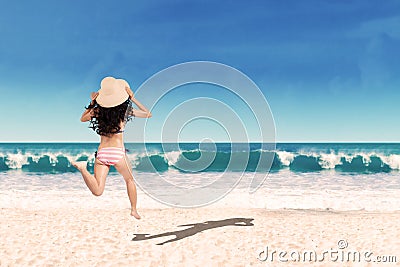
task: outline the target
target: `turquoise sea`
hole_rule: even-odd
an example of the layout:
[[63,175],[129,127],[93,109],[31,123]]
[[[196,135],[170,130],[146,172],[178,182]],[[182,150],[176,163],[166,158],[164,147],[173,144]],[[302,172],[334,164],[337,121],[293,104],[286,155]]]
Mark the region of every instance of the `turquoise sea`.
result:
[[[213,172],[230,171],[227,167],[231,157],[243,157],[242,161],[246,161],[247,165],[244,171],[250,172],[255,170],[261,154],[266,153],[274,153],[274,159],[270,171],[290,170],[292,172],[315,172],[329,170],[342,174],[353,174],[395,173],[400,170],[400,144],[382,143],[278,143],[273,151],[264,148],[262,143],[240,144],[233,147],[231,143],[217,143],[215,148],[211,145],[209,150],[197,143],[163,144],[157,143],[141,144],[129,143],[125,145],[134,167],[137,171],[150,172],[163,172],[171,170],[180,171],[179,162],[185,158],[193,160],[200,158],[202,153],[215,153],[214,161],[205,168],[197,171],[202,172]],[[94,153],[97,149],[98,144],[94,143],[0,143],[0,172],[6,172],[16,170],[20,170],[25,173],[67,173],[76,171],[70,164],[70,160],[88,160],[89,169],[93,165]],[[267,167],[259,166],[259,171],[268,171]],[[236,170],[233,165],[231,172]]]
[[[272,151],[268,145],[258,143],[244,144],[217,143],[216,146],[193,143],[169,144],[151,143],[147,144],[127,143],[126,147],[128,156],[132,164],[135,177],[141,182],[149,183],[154,187],[161,187],[157,180],[160,176],[181,185],[202,185],[206,180],[210,183],[223,172],[233,179],[242,179],[236,188],[218,203],[227,206],[241,206],[274,209],[290,208],[313,209],[356,210],[360,209],[373,210],[400,210],[400,144],[396,143],[278,143]],[[2,207],[36,205],[53,205],[76,204],[75,196],[86,197],[89,203],[95,199],[88,191],[79,173],[70,165],[70,161],[81,160],[87,161],[89,170],[93,170],[94,154],[99,144],[93,143],[0,143],[0,197]],[[125,203],[125,186],[122,178],[112,169],[106,184],[105,200],[110,200],[109,205]],[[247,189],[250,178],[256,172],[265,173],[267,178],[256,193],[250,195]],[[144,205],[156,206],[159,205],[144,193],[139,192]],[[259,162],[261,155],[269,155],[273,159],[271,165]],[[189,160],[202,167],[195,170],[184,168]],[[232,158],[241,163],[246,162],[243,169],[229,163]],[[210,159],[207,155],[212,155],[212,160],[205,165],[200,161],[204,157]],[[64,202],[56,201],[63,195]],[[106,197],[112,196],[113,201]]]

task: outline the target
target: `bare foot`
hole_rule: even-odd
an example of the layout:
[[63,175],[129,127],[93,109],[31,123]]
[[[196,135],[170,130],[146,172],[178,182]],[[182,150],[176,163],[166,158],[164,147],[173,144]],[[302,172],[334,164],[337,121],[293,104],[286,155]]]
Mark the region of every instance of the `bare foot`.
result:
[[135,209],[132,209],[131,212],[131,216],[135,217],[137,219],[141,219],[140,215],[139,215]]
[[78,161],[80,162],[71,162],[71,165],[75,167],[76,168],[81,171],[81,170],[86,168],[87,164],[87,163],[83,161]]

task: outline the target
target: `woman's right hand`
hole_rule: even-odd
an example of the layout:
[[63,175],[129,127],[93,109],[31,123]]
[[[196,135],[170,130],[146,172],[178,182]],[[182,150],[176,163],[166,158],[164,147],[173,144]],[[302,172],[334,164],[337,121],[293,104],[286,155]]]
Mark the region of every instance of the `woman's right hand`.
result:
[[132,90],[128,87],[125,87],[125,89],[129,96],[131,100],[134,98],[134,94]]

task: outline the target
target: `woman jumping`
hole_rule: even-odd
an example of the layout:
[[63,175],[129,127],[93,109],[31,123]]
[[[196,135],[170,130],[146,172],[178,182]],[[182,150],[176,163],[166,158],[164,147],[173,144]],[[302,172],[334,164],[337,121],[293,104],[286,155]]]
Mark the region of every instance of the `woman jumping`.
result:
[[[108,174],[110,166],[114,166],[119,173],[124,177],[131,206],[131,215],[137,219],[141,219],[136,209],[137,199],[137,192],[130,164],[125,151],[123,138],[124,126],[131,116],[139,118],[149,118],[152,116],[151,112],[136,99],[128,83],[124,80],[111,77],[105,77],[101,83],[101,89],[97,92],[91,93],[91,102],[84,112],[81,117],[81,122],[85,122],[90,121],[90,126],[96,133],[100,135],[100,143],[98,150],[95,154],[94,175],[91,175],[86,168],[87,162],[72,162],[72,165],[80,171],[86,184],[94,196],[100,196],[104,190],[106,177]],[[132,101],[139,109],[133,109],[131,106]]]

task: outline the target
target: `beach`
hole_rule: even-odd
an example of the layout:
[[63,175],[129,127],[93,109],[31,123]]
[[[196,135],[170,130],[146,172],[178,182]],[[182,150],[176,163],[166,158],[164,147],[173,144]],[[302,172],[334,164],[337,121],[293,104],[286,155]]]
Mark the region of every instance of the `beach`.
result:
[[156,267],[315,266],[400,266],[400,104],[400,0],[370,1],[116,1],[43,1],[4,1],[1,11],[0,98],[0,267],[87,267],[152,266]]
[[[273,165],[265,180],[253,194],[249,190],[255,173],[249,169],[240,172],[235,169],[224,171],[226,155],[244,159],[242,150],[233,152],[224,144],[219,144],[216,159],[206,170],[195,172],[177,171],[184,157],[194,157],[203,152],[192,148],[197,144],[185,144],[184,151],[163,151],[158,144],[150,144],[148,155],[133,144],[127,145],[138,190],[138,211],[143,219],[137,220],[130,216],[130,205],[123,178],[115,171],[109,172],[103,196],[96,197],[91,194],[80,175],[69,163],[75,160],[87,160],[89,171],[93,168],[93,152],[97,144],[1,144],[0,150],[0,207],[2,222],[0,226],[0,266],[304,266],[394,266],[400,264],[400,197],[399,162],[400,149],[397,144],[278,144]],[[209,204],[192,196],[200,186],[207,186]],[[271,153],[255,145],[251,149],[250,166],[263,153]],[[191,201],[201,207],[189,206],[187,201]]]
[[[35,210],[29,209],[1,209],[0,250],[2,254],[0,261],[1,266],[231,266],[299,266],[304,264],[314,266],[377,266],[375,255],[396,255],[400,249],[400,223],[400,212],[344,211],[340,212],[309,210],[279,210],[216,208],[210,207],[191,209],[166,208],[162,209],[139,209],[143,219],[138,221],[129,216],[129,209],[101,209],[103,208],[83,209],[78,207],[65,209],[56,208]],[[322,259],[322,255],[325,250],[361,253],[360,261],[341,261],[340,256],[334,261],[326,255]],[[310,263],[308,258],[295,262],[288,256],[279,258],[277,253],[283,251],[292,252],[294,258],[306,251],[316,251],[318,259]],[[366,252],[372,252],[366,260],[361,255]],[[146,239],[144,235],[150,236],[160,234],[163,236]],[[345,242],[348,246],[343,249],[337,248]],[[397,265],[400,264],[400,255],[397,254]],[[182,239],[164,243],[177,237]],[[264,254],[268,246],[269,258]],[[271,254],[273,250],[277,251],[271,260]],[[396,263],[386,263],[393,267]]]

